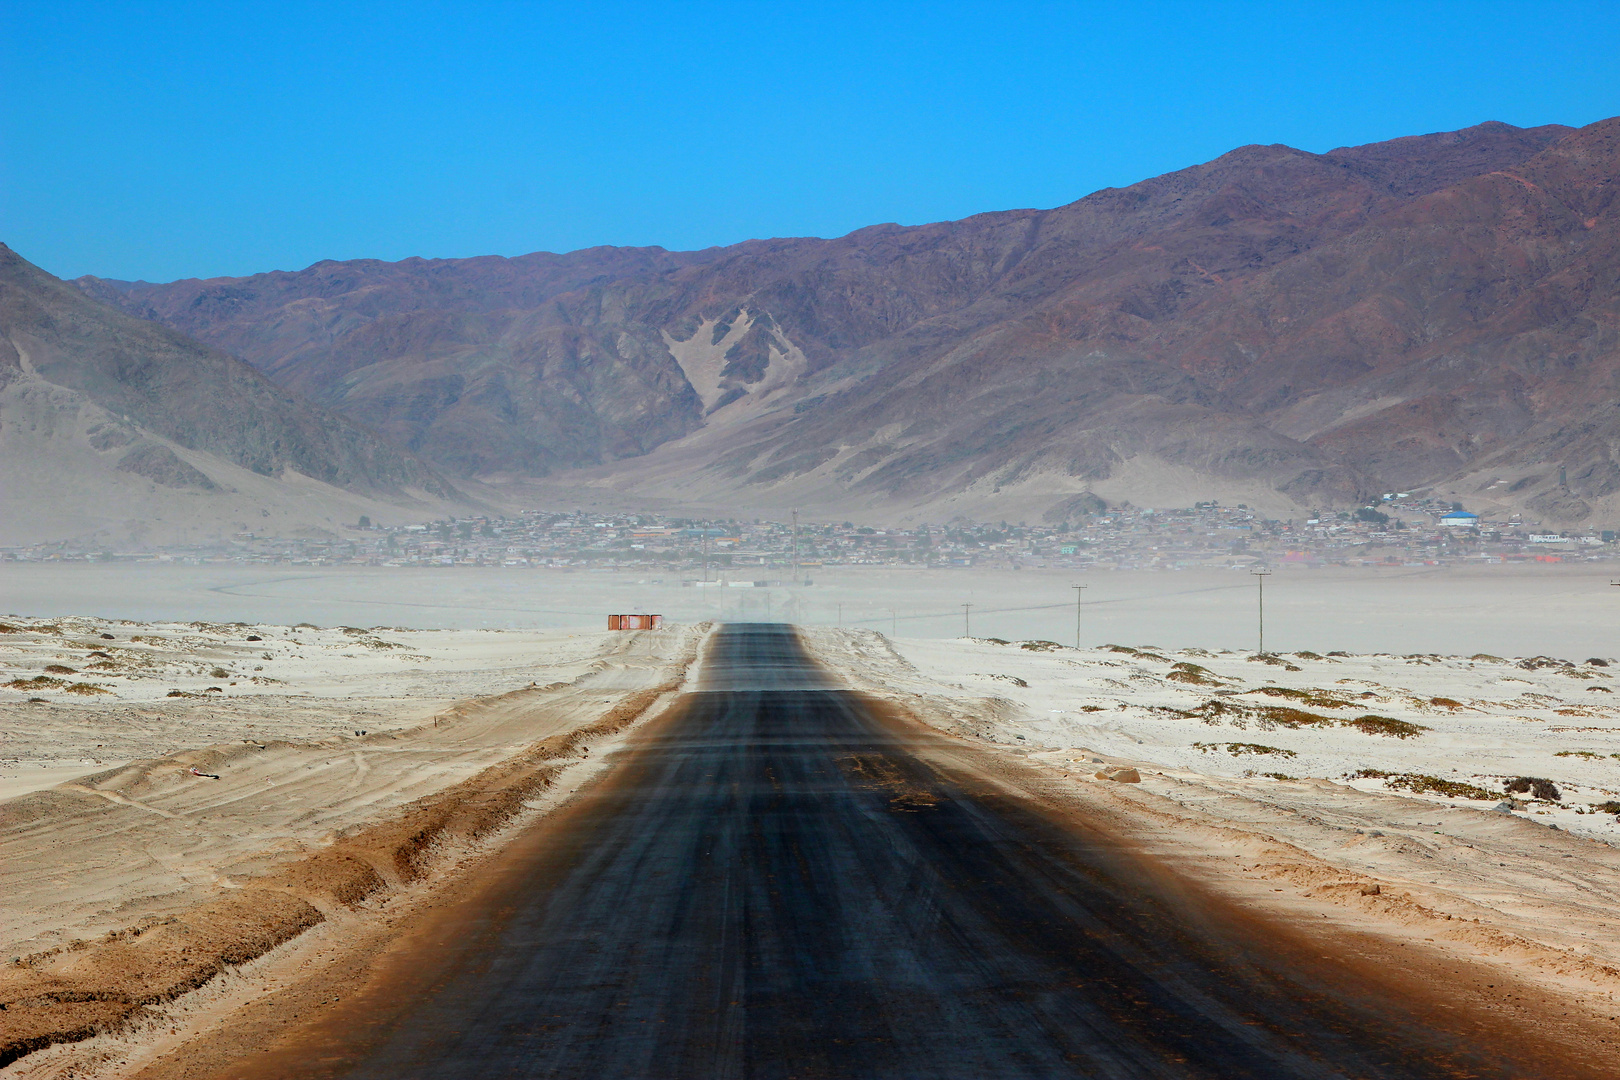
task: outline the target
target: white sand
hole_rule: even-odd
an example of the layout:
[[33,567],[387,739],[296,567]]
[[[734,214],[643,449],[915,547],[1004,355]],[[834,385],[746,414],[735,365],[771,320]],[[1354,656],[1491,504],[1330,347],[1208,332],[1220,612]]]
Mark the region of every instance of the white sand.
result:
[[[986,714],[985,737],[1034,749],[1073,750],[1208,778],[1248,778],[1270,773],[1335,780],[1364,791],[1388,791],[1387,780],[1350,777],[1361,770],[1428,775],[1502,794],[1504,780],[1522,776],[1553,779],[1563,801],[1532,800],[1523,811],[1546,824],[1620,843],[1620,828],[1612,814],[1585,813],[1589,805],[1620,799],[1620,668],[1515,659],[1412,656],[1277,657],[1282,664],[1255,662],[1254,653],[1143,649],[1133,652],[968,640],[900,640],[892,648],[914,671],[890,686],[961,699],[963,709],[980,706]],[[1368,733],[1352,725],[1363,716],[1390,718],[1422,729],[1406,736]],[[1269,719],[1262,709],[1287,706],[1324,720],[1296,725]],[[1408,792],[1406,796],[1436,805],[1491,807],[1497,802]],[[1210,686],[1170,680],[1177,663],[1205,668]],[[1215,716],[1195,712],[1214,700],[1232,711]],[[1311,694],[1311,701],[1276,693],[1278,689]]]
[[543,683],[580,676],[619,638],[606,632],[372,631],[192,623],[132,623],[82,618],[10,621],[19,632],[0,634],[0,800],[140,758],[156,757],[186,748],[277,739],[315,739],[392,731],[415,725],[460,698],[500,693],[536,681]]
[[[516,755],[538,741],[590,722],[632,696],[679,679],[704,631],[690,627],[634,633],[353,630],[207,624],[133,624],[74,618],[18,623],[0,637],[0,668],[28,689],[0,689],[0,728],[5,746],[0,782],[0,945],[19,954],[120,929],[145,916],[168,914],[225,890]],[[87,696],[68,692],[78,682],[105,691]],[[46,673],[48,664],[74,668],[71,674]],[[68,685],[40,686],[31,680],[43,676]]]
[[[1169,864],[1250,904],[1495,962],[1584,1008],[1607,1008],[1620,984],[1620,852],[1614,815],[1583,811],[1620,793],[1620,666],[1599,666],[1610,598],[1606,576],[1578,567],[1380,577],[1299,572],[1270,589],[1268,642],[1291,650],[1279,665],[1196,645],[1238,639],[1252,587],[1213,575],[1119,574],[1095,583],[1087,636],[1129,642],[1128,652],[1019,643],[1071,635],[1073,612],[1058,575],[838,570],[810,590],[663,590],[632,577],[465,570],[321,574],[202,567],[138,575],[123,567],[0,567],[8,607],[83,605],[109,615],[194,609],[213,618],[267,619],[253,625],[54,620],[54,632],[29,619],[0,638],[0,681],[47,676],[108,691],[81,697],[60,686],[0,690],[1,782],[28,794],[0,802],[0,942],[22,953],[97,935],[197,903],[510,756],[684,670],[700,632],[679,628],[628,636],[593,629],[610,609],[753,615],[797,601],[802,617],[834,604],[942,609],[966,587],[999,623],[976,613],[974,631],[1010,640],[949,638],[950,616],[937,618],[939,637],[810,627],[810,646],[849,685],[895,701],[941,728],[1026,762],[1046,778],[1032,795],[1083,811]],[[1353,648],[1356,641],[1465,642],[1504,658],[1469,657],[1453,647],[1309,659],[1299,649]],[[570,620],[580,630],[358,630],[409,613],[443,626]],[[1491,800],[1395,790],[1381,777],[1347,778],[1365,768],[1486,788]],[[1563,797],[1494,809],[1506,777],[1550,777]],[[1370,715],[1421,727],[1407,738],[1366,732],[1346,722]],[[1141,784],[1094,779],[1099,768],[1135,765]],[[1176,664],[1197,665],[1207,683],[1171,680]],[[472,705],[466,702],[537,683],[540,689]],[[1051,610],[996,612],[1054,596]],[[194,762],[228,777],[214,782],[188,773]],[[285,626],[290,612],[328,628]],[[1574,663],[1518,662],[1549,652]]]

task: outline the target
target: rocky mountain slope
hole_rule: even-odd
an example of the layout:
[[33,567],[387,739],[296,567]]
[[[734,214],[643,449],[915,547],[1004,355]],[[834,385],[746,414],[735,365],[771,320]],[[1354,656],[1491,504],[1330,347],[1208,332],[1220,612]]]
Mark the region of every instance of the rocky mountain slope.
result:
[[1010,211],[917,227],[874,226],[837,239],[775,239],[680,255],[656,249],[595,249],[562,256],[317,264],[305,271],[159,285],[80,279],[82,290],[236,353],[265,372],[461,475],[492,479],[530,476],[689,503],[755,507],[818,506],[891,515],[1059,516],[1101,498],[1167,506],[1208,498],[1248,501],[1280,513],[1357,502],[1383,489],[1431,487],[1475,505],[1513,506],[1564,523],[1620,517],[1620,416],[1613,415],[1620,372],[1617,118],[1580,129],[1495,124],[1312,155],[1283,146],[1248,146],[1201,165],[1049,210]]
[[66,538],[120,545],[132,539],[156,540],[217,535],[222,531],[330,529],[367,511],[380,519],[464,500],[458,491],[431,467],[341,417],[277,385],[241,361],[162,326],[97,302],[0,246],[0,543],[27,543]]

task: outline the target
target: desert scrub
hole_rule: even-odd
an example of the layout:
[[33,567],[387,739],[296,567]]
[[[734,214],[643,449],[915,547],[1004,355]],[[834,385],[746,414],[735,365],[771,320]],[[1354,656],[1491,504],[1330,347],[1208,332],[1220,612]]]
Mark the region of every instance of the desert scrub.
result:
[[1606,813],[1620,815],[1620,801],[1609,800],[1602,803],[1593,805],[1591,809],[1596,812]]
[[1307,690],[1272,686],[1264,686],[1248,692],[1294,700],[1306,705],[1317,708],[1334,708],[1343,707],[1346,703],[1342,697],[1329,691],[1314,689]]
[[1200,743],[1192,743],[1193,747],[1205,753],[1223,751],[1234,756],[1249,755],[1276,755],[1289,758],[1298,757],[1297,753],[1293,751],[1261,744],[1235,742],[1225,743]]
[[1221,685],[1220,681],[1214,677],[1208,669],[1196,664],[1188,662],[1177,662],[1166,676],[1167,680],[1197,685]]
[[1446,697],[1434,697],[1429,699],[1427,703],[1431,706],[1435,707],[1452,709],[1453,710],[1464,707],[1462,702]]
[[1488,801],[1498,800],[1500,795],[1474,785],[1424,774],[1408,773],[1393,774],[1377,769],[1361,769],[1352,774],[1349,779],[1374,778],[1383,780],[1388,787],[1399,790],[1406,790],[1416,794],[1431,793],[1451,797]]
[[1276,780],[1285,781],[1297,780],[1297,777],[1287,774],[1279,772],[1264,772],[1259,775]]
[[1294,656],[1298,658],[1310,660],[1321,660],[1324,658],[1319,654],[1308,650],[1296,652]]
[[1305,726],[1332,726],[1336,721],[1332,718],[1287,706],[1256,706],[1253,715],[1263,729],[1268,730],[1275,726],[1294,728]]
[[53,674],[75,674],[76,670],[70,667],[59,664],[50,664],[45,666],[44,671]]
[[1042,640],[1021,641],[1019,648],[1030,651],[1050,651],[1064,647],[1055,642]]
[[1187,714],[1199,718],[1207,725],[1214,726],[1224,723],[1240,728],[1246,727],[1245,719],[1251,710],[1247,707],[1217,698],[1211,698]]
[[1504,786],[1506,792],[1513,794],[1530,793],[1534,798],[1552,802],[1561,801],[1561,792],[1551,780],[1544,778],[1520,776],[1507,781]]
[[1028,687],[1027,681],[1019,677],[1004,674],[990,673],[976,673],[981,677],[1008,682],[1020,687]]
[[1604,755],[1596,752],[1584,750],[1567,750],[1558,752],[1553,756],[1562,757],[1576,757],[1588,759],[1601,759]]
[[1343,726],[1353,727],[1369,735],[1378,735],[1391,736],[1403,739],[1414,737],[1430,729],[1424,726],[1397,719],[1368,714],[1354,719],[1340,721]]
[[1469,657],[1470,660],[1480,662],[1504,663],[1503,658],[1489,654],[1479,653]]
[[210,672],[210,677],[220,679],[229,678],[230,674],[225,668],[215,666]]
[[63,692],[87,696],[112,694],[110,690],[93,684],[82,682],[77,682],[65,687]]
[[1247,658],[1248,662],[1258,662],[1276,666],[1282,666],[1285,670],[1297,672],[1304,670],[1281,657],[1271,654],[1256,654]]
[[31,690],[53,688],[59,688],[66,685],[64,680],[44,675],[40,675],[30,679],[19,677],[13,679],[4,685],[9,688],[24,690]]

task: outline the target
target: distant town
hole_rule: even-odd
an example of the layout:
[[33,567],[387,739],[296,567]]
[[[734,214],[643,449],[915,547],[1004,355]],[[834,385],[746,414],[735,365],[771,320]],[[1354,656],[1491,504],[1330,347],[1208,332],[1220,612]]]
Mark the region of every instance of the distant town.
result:
[[1436,565],[1534,560],[1546,562],[1607,560],[1616,557],[1616,534],[1608,530],[1555,530],[1515,517],[1485,521],[1458,504],[1391,493],[1372,506],[1284,521],[1266,518],[1244,507],[1207,502],[1185,509],[1104,508],[1060,523],[966,522],[898,529],[843,522],[696,519],[645,514],[601,514],[532,511],[514,517],[477,516],[382,528],[362,519],[338,536],[280,537],[246,533],[204,545],[135,552],[87,549],[69,543],[0,549],[0,560],[202,564],[415,567],[471,566],[592,571],[627,569],[656,572],[693,585],[755,579],[811,580],[820,566],[907,565],[934,567],[1169,570],[1290,564],[1347,566]]

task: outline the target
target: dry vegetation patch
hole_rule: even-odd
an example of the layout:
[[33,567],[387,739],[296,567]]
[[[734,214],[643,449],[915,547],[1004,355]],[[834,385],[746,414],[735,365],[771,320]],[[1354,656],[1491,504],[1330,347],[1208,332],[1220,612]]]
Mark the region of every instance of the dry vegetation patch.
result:
[[1194,742],[1193,746],[1203,752],[1223,751],[1234,756],[1249,755],[1275,755],[1290,758],[1299,756],[1295,751],[1259,744],[1241,742],[1213,743]]
[[1502,798],[1501,794],[1490,791],[1472,784],[1420,773],[1393,773],[1375,769],[1361,769],[1352,774],[1350,779],[1369,778],[1381,779],[1390,789],[1407,791],[1417,794],[1435,794],[1453,798],[1464,798],[1482,801],[1495,801]]
[[1207,686],[1218,686],[1225,685],[1221,680],[1213,676],[1209,669],[1198,664],[1187,662],[1174,663],[1171,671],[1165,675],[1168,680],[1192,685]]
[[1387,717],[1368,714],[1360,717],[1341,721],[1342,725],[1355,728],[1366,734],[1388,736],[1405,739],[1417,736],[1431,729],[1422,725]]

